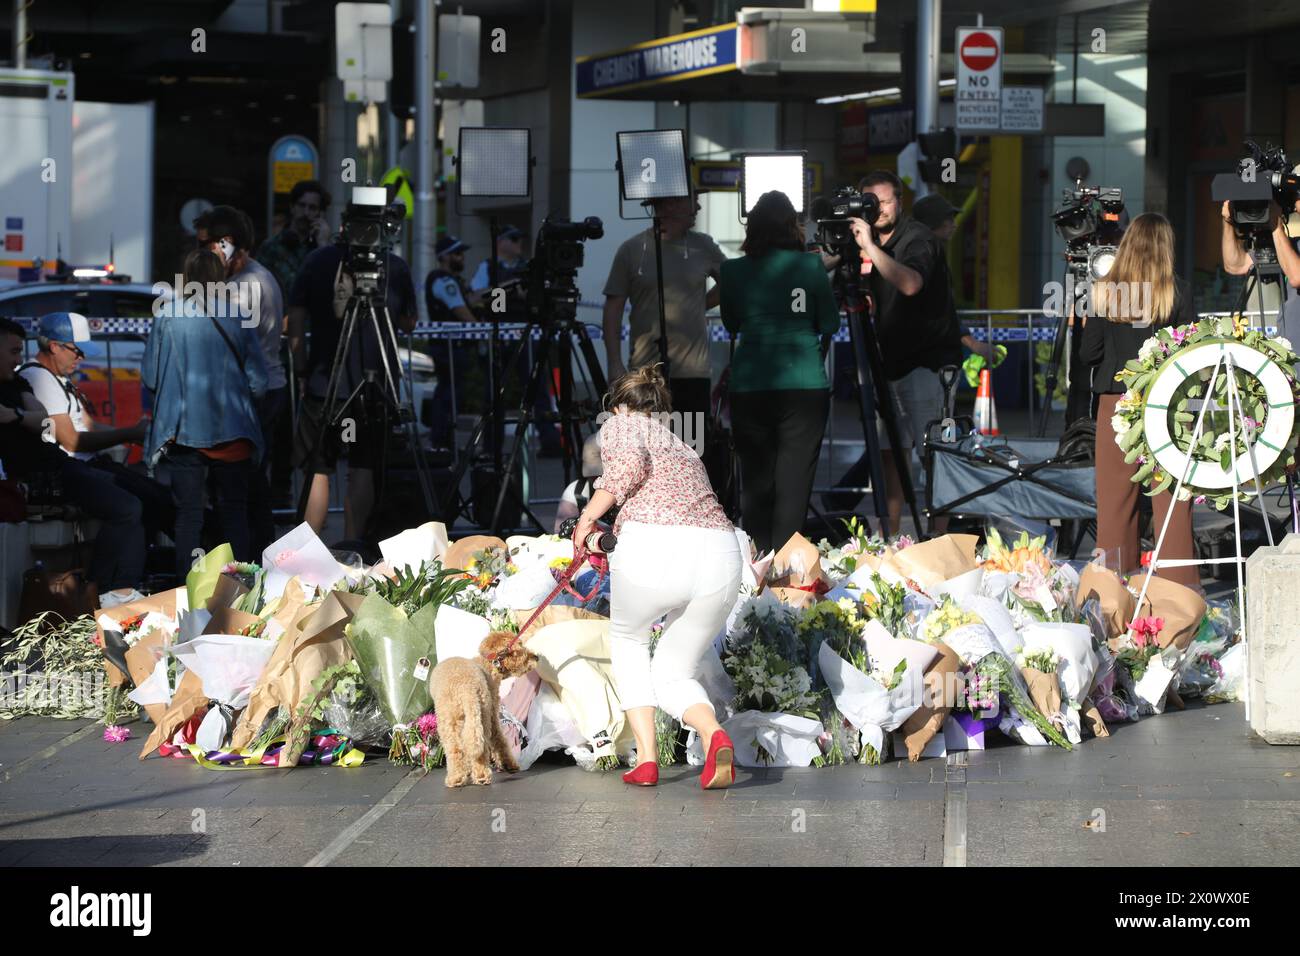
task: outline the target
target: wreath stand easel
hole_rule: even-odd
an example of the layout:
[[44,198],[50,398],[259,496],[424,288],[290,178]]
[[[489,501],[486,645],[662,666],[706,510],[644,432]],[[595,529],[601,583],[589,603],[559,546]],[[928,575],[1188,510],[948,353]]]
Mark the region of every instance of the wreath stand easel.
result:
[[[1240,509],[1241,488],[1252,480],[1256,497],[1262,504],[1263,492],[1259,478],[1284,454],[1295,420],[1295,402],[1291,382],[1273,357],[1240,342],[1225,339],[1203,342],[1180,352],[1159,368],[1144,397],[1143,427],[1155,460],[1169,474],[1179,475],[1171,491],[1176,502],[1180,491],[1188,484],[1209,488],[1232,488],[1235,557],[1205,559],[1160,559],[1174,508],[1167,509],[1138,600],[1134,623],[1130,621],[1129,636],[1148,592],[1150,578],[1159,568],[1231,563],[1236,565],[1238,610],[1247,671],[1249,664]],[[1183,452],[1169,432],[1168,415],[1175,395],[1184,382],[1208,367],[1213,370],[1187,447],[1194,452],[1205,430],[1206,412],[1212,408],[1220,410],[1213,399],[1220,374],[1225,375],[1231,467],[1225,469],[1218,463],[1197,459],[1193,453]],[[1253,377],[1264,387],[1269,411],[1262,430],[1248,428],[1235,376],[1237,370]],[[1269,545],[1275,545],[1270,521],[1265,513],[1264,524]],[[1243,694],[1248,722],[1250,718],[1249,682]],[[1238,454],[1238,437],[1246,452]]]

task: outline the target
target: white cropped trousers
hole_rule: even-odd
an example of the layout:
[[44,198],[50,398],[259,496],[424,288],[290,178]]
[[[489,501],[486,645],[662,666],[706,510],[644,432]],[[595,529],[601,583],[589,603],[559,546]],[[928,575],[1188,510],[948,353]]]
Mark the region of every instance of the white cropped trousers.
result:
[[[696,676],[703,654],[714,653],[712,646],[738,597],[741,577],[741,558],[737,537],[730,531],[683,526],[656,525],[629,521],[623,524],[616,549],[610,554],[611,602],[610,648],[613,677],[623,710],[656,705],[678,721],[693,704],[711,705]],[[650,643],[652,625],[667,614],[667,621],[651,660]]]

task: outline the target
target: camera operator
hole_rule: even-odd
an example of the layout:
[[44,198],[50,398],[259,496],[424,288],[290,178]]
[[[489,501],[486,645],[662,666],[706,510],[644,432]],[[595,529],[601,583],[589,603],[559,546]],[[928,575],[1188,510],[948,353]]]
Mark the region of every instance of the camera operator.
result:
[[[1300,341],[1300,290],[1300,240],[1292,239],[1287,230],[1286,219],[1276,202],[1269,202],[1269,223],[1271,240],[1286,281],[1283,285],[1278,325],[1280,334],[1294,342]],[[1245,242],[1232,223],[1230,202],[1223,202],[1221,209],[1223,223],[1221,239],[1222,260],[1225,271],[1231,275],[1245,275],[1250,272],[1253,262],[1253,253],[1248,250]],[[1300,213],[1300,197],[1294,203],[1294,210]]]
[[[951,324],[953,313],[952,294],[941,244],[926,226],[902,213],[902,183],[891,171],[875,170],[862,179],[859,189],[876,195],[880,211],[873,225],[857,217],[850,222],[863,258],[862,270],[874,305],[875,328],[904,450],[891,450],[885,428],[879,428],[890,528],[898,532],[903,504],[902,485],[898,475],[897,454],[910,468],[913,449],[920,455],[928,422],[943,418],[944,396],[938,370],[961,362],[960,339],[954,336]],[[865,473],[864,461],[850,468],[850,474]]]
[[[375,373],[380,389],[387,389],[383,372],[385,354],[389,368],[397,374],[399,359],[385,333],[382,345],[369,318],[360,317],[340,374],[333,417],[352,417],[358,426],[351,442],[338,442],[327,428],[323,447],[315,447],[325,410],[324,406],[345,310],[357,284],[348,266],[348,246],[341,239],[308,255],[290,293],[288,313],[289,347],[302,390],[298,433],[295,437],[295,465],[304,469],[312,481],[305,519],[318,534],[323,530],[328,513],[329,477],[344,450],[348,463],[347,492],[345,496],[345,537],[352,540],[363,536],[374,502],[374,470],[382,455],[387,437],[371,412],[358,400],[344,413],[343,405],[369,373]],[[384,300],[396,332],[412,332],[417,320],[417,300],[409,266],[398,254],[382,251],[385,277]],[[310,351],[305,349],[304,332],[311,327]]]

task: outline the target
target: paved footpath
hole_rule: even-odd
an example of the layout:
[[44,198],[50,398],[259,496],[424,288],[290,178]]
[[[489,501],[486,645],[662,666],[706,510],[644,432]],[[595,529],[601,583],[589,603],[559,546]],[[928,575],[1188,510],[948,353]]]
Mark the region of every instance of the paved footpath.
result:
[[898,760],[882,767],[743,771],[730,791],[700,791],[693,767],[668,768],[657,788],[627,788],[615,773],[585,773],[557,754],[516,776],[497,775],[492,786],[447,791],[441,770],[425,776],[372,756],[358,769],[207,771],[189,761],[155,758],[138,762],[139,741],[108,745],[96,724],[31,718],[0,722],[0,866],[207,865],[839,865],[1300,865],[1300,748],[1273,748],[1248,734],[1242,705],[1192,706],[1188,710],[1115,727],[1110,738],[1085,741],[1075,752],[1010,745],[911,764]]

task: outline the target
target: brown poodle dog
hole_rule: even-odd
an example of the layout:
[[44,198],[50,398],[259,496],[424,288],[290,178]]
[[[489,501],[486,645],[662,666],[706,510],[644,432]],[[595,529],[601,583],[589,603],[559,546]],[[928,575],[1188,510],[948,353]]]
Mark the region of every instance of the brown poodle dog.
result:
[[467,782],[482,785],[490,784],[492,766],[513,773],[520,770],[500,723],[499,685],[503,677],[524,675],[535,666],[538,658],[519,641],[506,650],[515,635],[508,631],[493,631],[482,641],[477,659],[452,658],[438,663],[428,680],[438,722],[438,734],[446,753],[446,787],[463,787]]

